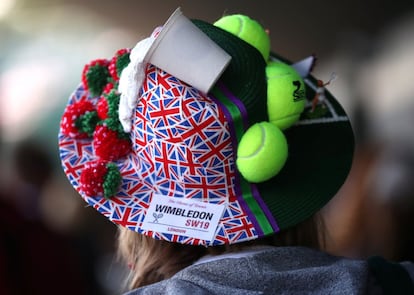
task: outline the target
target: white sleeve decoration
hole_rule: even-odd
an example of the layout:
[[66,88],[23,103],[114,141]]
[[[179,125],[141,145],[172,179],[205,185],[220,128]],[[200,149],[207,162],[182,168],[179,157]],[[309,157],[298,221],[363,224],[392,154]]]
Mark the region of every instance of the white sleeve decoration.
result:
[[132,117],[137,103],[139,92],[145,77],[145,72],[147,63],[145,59],[147,53],[155,39],[154,33],[152,36],[142,40],[136,44],[136,46],[131,50],[130,57],[130,62],[127,67],[123,69],[119,81],[118,91],[121,93],[119,107],[119,119],[125,132],[130,132],[132,124]]

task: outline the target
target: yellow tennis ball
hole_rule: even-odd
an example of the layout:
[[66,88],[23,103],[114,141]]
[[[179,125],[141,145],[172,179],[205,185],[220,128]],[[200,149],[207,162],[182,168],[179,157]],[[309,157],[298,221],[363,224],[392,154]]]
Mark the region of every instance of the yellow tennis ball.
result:
[[282,131],[274,125],[268,122],[261,122],[253,125],[245,132],[238,146],[236,164],[239,171],[244,178],[250,182],[257,183],[265,181],[276,175],[283,167],[287,159],[288,151],[288,147],[286,139]]
[[304,109],[306,102],[306,93],[304,81],[294,68],[282,62],[269,62],[266,67],[267,85],[267,102],[269,121],[271,122],[283,130],[289,127],[297,121]]
[[262,26],[256,21],[247,16],[238,14],[231,15],[225,16],[216,21],[214,25],[235,35],[246,42],[258,49],[266,61],[268,60],[270,51],[270,39],[268,35]]

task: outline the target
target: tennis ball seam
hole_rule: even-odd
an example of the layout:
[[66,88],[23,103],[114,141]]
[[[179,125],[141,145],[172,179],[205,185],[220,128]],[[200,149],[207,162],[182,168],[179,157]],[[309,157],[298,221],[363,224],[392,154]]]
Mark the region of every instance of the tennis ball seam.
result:
[[239,30],[237,34],[238,38],[240,36],[242,32],[244,27],[244,23],[242,17],[238,15],[237,18],[240,24],[239,26]]
[[261,138],[261,142],[257,149],[251,154],[247,156],[241,156],[238,158],[244,159],[248,159],[257,155],[263,148],[265,144],[265,132],[264,127],[260,124],[258,124],[259,129],[260,128],[262,136]]

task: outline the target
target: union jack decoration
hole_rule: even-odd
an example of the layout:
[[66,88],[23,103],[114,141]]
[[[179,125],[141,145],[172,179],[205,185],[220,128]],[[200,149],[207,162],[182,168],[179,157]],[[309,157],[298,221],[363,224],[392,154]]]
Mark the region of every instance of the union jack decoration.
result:
[[[249,216],[240,204],[235,192],[236,174],[234,152],[229,124],[221,107],[212,99],[167,73],[149,64],[136,108],[131,135],[132,152],[125,157],[115,161],[122,175],[122,183],[116,195],[111,198],[105,198],[101,196],[86,196],[80,188],[79,179],[85,164],[96,159],[92,145],[91,139],[76,139],[66,136],[60,132],[59,137],[60,154],[63,168],[69,180],[88,204],[115,223],[154,238],[186,244],[203,245],[218,245],[245,241],[257,238],[258,234]],[[177,198],[187,198],[215,204],[225,204],[225,210],[217,228],[214,240],[209,241],[173,234],[141,230],[141,225],[154,193]],[[86,98],[97,104],[96,98],[91,98],[82,85],[70,96],[69,105]]]

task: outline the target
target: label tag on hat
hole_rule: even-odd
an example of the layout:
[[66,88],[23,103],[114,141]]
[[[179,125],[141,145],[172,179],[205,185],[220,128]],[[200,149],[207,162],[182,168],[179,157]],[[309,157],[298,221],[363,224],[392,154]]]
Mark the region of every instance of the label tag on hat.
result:
[[141,229],[164,233],[172,234],[211,241],[214,239],[218,224],[222,216],[225,206],[224,204],[212,204],[190,199],[179,198],[163,196],[164,195],[154,194],[142,224]]

